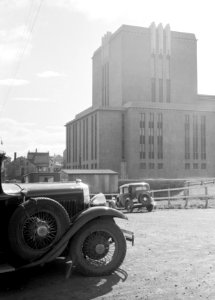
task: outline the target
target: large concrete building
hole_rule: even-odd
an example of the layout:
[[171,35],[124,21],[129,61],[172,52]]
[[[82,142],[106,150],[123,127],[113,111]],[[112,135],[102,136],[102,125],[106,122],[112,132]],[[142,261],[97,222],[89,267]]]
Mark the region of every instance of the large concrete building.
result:
[[194,34],[171,31],[169,25],[164,27],[160,24],[156,27],[153,22],[149,28],[123,25],[112,35],[109,31],[102,39],[102,44],[95,52],[92,59],[93,65],[93,85],[92,106],[79,114],[71,121],[66,124],[66,138],[67,168],[111,169],[118,172],[121,178],[177,178],[198,176],[215,177],[215,140],[214,136],[215,120],[215,96],[199,95],[197,91],[197,41]]

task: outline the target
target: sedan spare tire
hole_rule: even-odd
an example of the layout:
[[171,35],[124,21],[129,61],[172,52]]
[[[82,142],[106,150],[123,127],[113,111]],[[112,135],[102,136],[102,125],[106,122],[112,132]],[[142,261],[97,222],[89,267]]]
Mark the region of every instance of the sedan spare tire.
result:
[[35,199],[30,199],[18,207],[13,214],[9,222],[8,234],[10,246],[14,253],[24,260],[27,261],[31,261],[37,259],[47,252],[61,237],[67,230],[70,224],[68,213],[61,204],[54,200],[47,198],[33,198]]

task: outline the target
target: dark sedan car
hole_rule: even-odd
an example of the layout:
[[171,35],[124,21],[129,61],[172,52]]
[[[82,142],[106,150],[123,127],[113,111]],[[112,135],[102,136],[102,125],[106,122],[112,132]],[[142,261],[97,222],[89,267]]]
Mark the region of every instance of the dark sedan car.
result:
[[[89,187],[79,180],[75,182],[63,183],[13,184],[2,184],[0,180],[0,234],[1,238],[0,249],[0,273],[8,271],[40,265],[53,260],[60,255],[71,261],[78,271],[86,275],[97,276],[106,275],[112,273],[123,261],[126,254],[126,238],[131,239],[128,232],[126,234],[115,224],[114,217],[125,219],[128,217],[113,208],[96,206],[90,207]],[[0,153],[0,166],[5,157],[4,153]]]

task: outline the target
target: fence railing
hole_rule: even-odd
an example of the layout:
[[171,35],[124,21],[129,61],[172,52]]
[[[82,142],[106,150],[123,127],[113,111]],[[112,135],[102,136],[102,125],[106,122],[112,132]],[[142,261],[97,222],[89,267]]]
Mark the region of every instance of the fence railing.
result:
[[[209,199],[215,199],[215,191],[214,189],[214,193],[209,194],[209,185],[215,185],[215,179],[211,180],[205,181],[202,180],[196,181],[189,181],[187,182],[185,187],[177,188],[172,188],[156,190],[151,190],[152,197],[158,202],[161,201],[168,201],[168,207],[172,206],[171,205],[171,201],[180,200],[184,200],[184,207],[185,209],[188,205],[189,200],[197,199],[204,200],[205,200],[205,208],[207,208]],[[164,196],[156,197],[157,193],[166,193],[168,194]],[[198,194],[197,187],[198,186],[201,191]],[[192,190],[195,190],[195,193],[192,193]],[[175,194],[176,193],[178,195],[172,195],[173,193]]]

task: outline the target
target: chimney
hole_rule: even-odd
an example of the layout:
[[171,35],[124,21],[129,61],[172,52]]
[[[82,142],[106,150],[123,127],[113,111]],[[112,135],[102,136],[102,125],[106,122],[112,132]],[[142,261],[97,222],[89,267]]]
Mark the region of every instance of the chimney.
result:
[[17,157],[17,153],[15,151],[14,153],[14,161],[15,161]]

